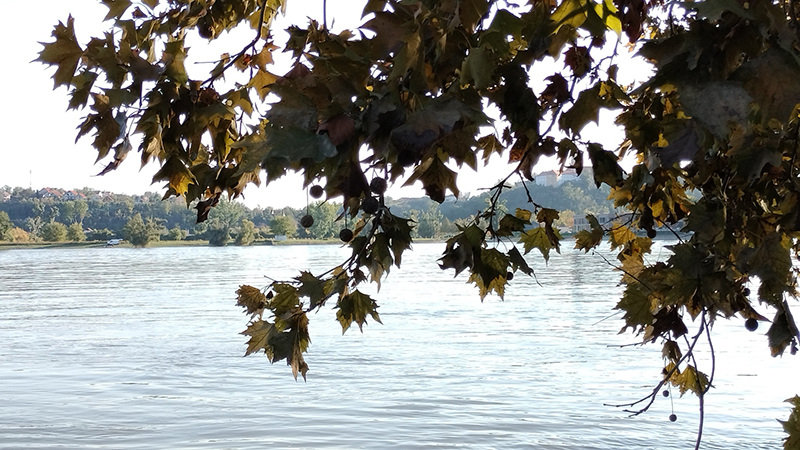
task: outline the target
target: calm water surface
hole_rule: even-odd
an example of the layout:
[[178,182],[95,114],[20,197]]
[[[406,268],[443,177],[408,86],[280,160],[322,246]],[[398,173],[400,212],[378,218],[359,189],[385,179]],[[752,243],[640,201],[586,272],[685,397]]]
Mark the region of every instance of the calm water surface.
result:
[[[263,287],[268,282],[263,275],[286,280],[300,268],[318,272],[342,261],[348,252],[336,246],[308,246],[203,248],[10,250],[0,252],[0,448],[181,448],[192,449],[321,448],[412,449],[434,448],[551,449],[692,449],[697,426],[697,398],[658,398],[649,413],[633,418],[608,404],[628,403],[647,394],[657,380],[662,363],[658,346],[619,348],[636,340],[629,334],[617,335],[622,323],[618,315],[608,318],[620,294],[617,277],[599,256],[567,250],[545,266],[537,257],[530,258],[540,284],[524,276],[516,277],[503,302],[494,296],[481,303],[474,288],[435,265],[442,244],[416,244],[401,270],[394,270],[378,295],[383,325],[370,323],[361,335],[355,328],[343,336],[331,309],[312,315],[308,382],[295,382],[283,362],[272,367],[263,355],[244,358],[246,318],[234,304],[236,287],[245,283]],[[762,328],[751,334],[738,321],[716,324],[717,386],[708,394],[703,449],[779,448],[784,435],[776,419],[786,419],[790,408],[781,401],[800,392],[799,357],[770,358]],[[672,424],[667,418],[673,409],[680,419]]]

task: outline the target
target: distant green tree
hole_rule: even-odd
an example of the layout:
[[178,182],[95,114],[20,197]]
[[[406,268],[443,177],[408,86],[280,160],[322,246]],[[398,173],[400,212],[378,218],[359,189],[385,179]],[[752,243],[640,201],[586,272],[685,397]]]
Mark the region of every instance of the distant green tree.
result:
[[178,241],[183,240],[187,236],[187,232],[176,225],[176,226],[172,228],[168,231],[166,235],[168,240],[173,241]]
[[235,227],[240,224],[242,219],[246,217],[247,209],[243,204],[237,201],[228,200],[223,198],[219,202],[211,211],[209,215],[209,220],[217,219],[230,229]]
[[305,230],[306,235],[313,239],[326,239],[336,237],[343,226],[339,226],[336,222],[336,218],[341,207],[338,205],[325,202],[317,202],[310,205],[308,210],[314,219],[313,225],[309,228]]
[[217,218],[209,220],[209,224],[205,234],[211,246],[225,246],[229,242],[231,238],[230,234],[231,230],[230,226],[225,222]]
[[81,225],[77,222],[73,222],[68,228],[67,226],[67,232],[66,236],[67,240],[75,242],[81,242],[86,240],[86,236]]
[[75,222],[82,224],[83,220],[86,216],[89,208],[86,200],[79,199],[77,200],[65,201],[61,203],[61,217],[66,222]]
[[150,218],[146,222],[142,219],[141,214],[136,213],[123,227],[123,235],[125,239],[133,245],[139,247],[145,247],[150,243],[160,240],[161,229],[164,228]]
[[288,237],[294,236],[297,230],[297,224],[294,219],[288,216],[275,216],[270,223],[270,229],[274,235],[284,235]]
[[237,234],[235,244],[241,246],[247,246],[251,244],[255,239],[256,235],[256,229],[254,223],[251,221],[246,219],[242,219],[241,226]]
[[43,224],[41,217],[37,216],[32,217],[25,218],[25,228],[28,233],[33,240],[37,239],[40,236]]
[[41,229],[41,237],[44,241],[49,242],[61,242],[67,240],[67,227],[63,224],[59,222],[50,222],[43,225]]
[[8,214],[4,211],[0,211],[0,240],[11,240],[11,237],[9,233],[12,228],[13,228],[13,224],[10,219]]
[[441,229],[444,217],[439,209],[439,205],[434,203],[424,212],[418,214],[418,223],[416,229],[418,236],[424,238],[432,238],[438,235]]

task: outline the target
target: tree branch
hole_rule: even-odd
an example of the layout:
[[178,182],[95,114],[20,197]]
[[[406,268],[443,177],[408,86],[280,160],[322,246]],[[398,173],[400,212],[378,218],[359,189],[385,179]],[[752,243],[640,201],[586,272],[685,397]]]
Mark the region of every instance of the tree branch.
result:
[[218,72],[213,74],[206,80],[201,85],[207,85],[212,83],[226,72],[225,71],[235,64],[240,59],[245,55],[247,51],[252,50],[262,37],[262,33],[265,16],[267,5],[267,0],[262,0],[261,8],[257,30],[256,37],[246,46],[230,61]]

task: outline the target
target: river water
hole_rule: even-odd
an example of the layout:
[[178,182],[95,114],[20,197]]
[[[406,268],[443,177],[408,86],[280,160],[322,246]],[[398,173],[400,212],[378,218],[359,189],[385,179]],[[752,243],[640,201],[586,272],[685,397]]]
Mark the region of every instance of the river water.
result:
[[[539,281],[518,275],[502,300],[490,296],[481,304],[475,288],[435,265],[443,244],[421,243],[405,258],[402,270],[394,270],[377,295],[383,325],[371,323],[360,333],[354,328],[343,335],[331,309],[312,315],[308,382],[295,381],[283,362],[271,366],[263,354],[244,358],[246,317],[235,305],[235,291],[240,284],[267,285],[266,277],[289,279],[299,268],[319,272],[343,261],[348,251],[335,245],[261,247],[128,249],[124,248],[49,249],[0,251],[0,448],[229,449],[283,448],[396,449],[459,448],[516,449],[693,449],[699,415],[696,397],[658,397],[648,413],[633,418],[611,405],[633,401],[650,393],[662,368],[659,345],[619,347],[637,341],[631,334],[617,335],[622,322],[611,310],[619,297],[618,277],[599,256],[566,249],[546,265],[533,254],[530,260]],[[770,358],[763,329],[749,334],[739,319],[714,325],[717,379],[707,398],[703,449],[779,448],[784,435],[777,419],[786,419],[790,406],[782,400],[800,393],[799,357]],[[667,419],[672,410],[679,418],[674,424]]]

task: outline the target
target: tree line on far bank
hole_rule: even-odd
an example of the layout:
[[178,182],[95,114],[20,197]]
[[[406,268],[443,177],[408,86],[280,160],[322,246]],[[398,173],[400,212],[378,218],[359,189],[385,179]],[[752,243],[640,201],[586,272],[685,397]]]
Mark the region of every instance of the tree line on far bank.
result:
[[[67,200],[54,197],[40,198],[39,193],[30,189],[5,186],[3,190],[11,194],[10,200],[0,202],[0,241],[22,243],[28,242],[99,241],[122,238],[136,246],[145,246],[153,241],[206,240],[212,245],[249,245],[255,241],[283,236],[304,239],[335,239],[346,225],[341,217],[341,204],[322,201],[278,209],[268,208],[249,208],[240,202],[223,200],[211,210],[207,221],[197,224],[197,211],[177,198],[162,200],[160,195],[153,193],[139,195],[107,194],[100,198],[90,189],[74,190],[81,198]],[[427,198],[387,199],[393,210],[414,220],[414,237],[441,238],[458,232],[457,224],[467,223],[489,203],[489,196],[487,192],[477,195],[463,194],[457,201],[450,197],[441,205]],[[559,226],[569,229],[576,215],[607,213],[614,209],[606,190],[597,190],[585,176],[556,186],[529,186],[551,202],[548,206],[562,211]],[[507,190],[499,207],[511,211],[525,203],[526,192],[521,187]],[[300,226],[300,218],[309,213],[314,219],[313,225],[307,228]]]

